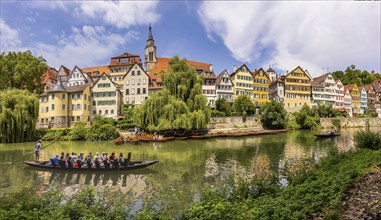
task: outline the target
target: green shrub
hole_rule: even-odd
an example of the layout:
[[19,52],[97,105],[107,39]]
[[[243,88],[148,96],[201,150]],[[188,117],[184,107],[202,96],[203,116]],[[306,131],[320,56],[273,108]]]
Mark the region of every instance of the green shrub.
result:
[[341,119],[339,118],[333,118],[331,121],[333,126],[338,129],[340,129],[341,121]]
[[43,136],[43,140],[66,140],[66,136],[70,131],[72,129],[68,128],[56,128],[58,129],[53,129],[47,130],[45,135]]
[[282,103],[272,100],[272,101],[265,103],[263,103],[260,110],[261,114],[261,121],[264,127],[272,129],[282,129],[286,127],[287,125],[287,120],[286,118],[287,114]]
[[374,112],[371,112],[370,115],[372,117],[378,117],[378,113]]
[[76,122],[74,126],[67,135],[66,138],[66,140],[74,141],[77,140],[85,140],[86,138],[86,134],[88,130],[88,129],[83,122]]
[[355,146],[358,148],[366,148],[375,150],[377,149],[381,149],[381,138],[379,133],[370,131],[368,130],[360,130],[355,132],[354,137]]
[[212,110],[211,114],[212,112],[212,117],[225,117],[225,113],[217,110]]

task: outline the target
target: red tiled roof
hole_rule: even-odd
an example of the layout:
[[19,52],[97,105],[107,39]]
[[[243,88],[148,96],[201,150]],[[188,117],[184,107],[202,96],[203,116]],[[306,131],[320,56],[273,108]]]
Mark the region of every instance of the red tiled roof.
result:
[[379,93],[380,91],[381,93],[381,80],[376,80],[372,83],[375,90],[375,91]]
[[370,91],[373,86],[372,84],[367,84],[369,85],[365,85],[365,89],[368,93],[369,91],[369,89]]
[[[169,62],[171,58],[167,58],[159,57],[161,58],[157,58],[157,62],[155,66],[149,73],[150,79],[157,82],[162,83],[161,72],[167,72],[169,69]],[[191,66],[197,70],[200,70],[206,72],[210,72],[210,68],[211,64],[204,63],[190,60],[186,60],[187,64]],[[204,78],[216,79],[215,78],[215,76],[208,76]]]
[[50,80],[49,79],[56,81],[57,79],[58,72],[55,68],[51,67],[48,67],[48,69],[45,73],[44,72],[42,76],[43,80],[43,84],[48,84],[46,83]]
[[101,76],[104,72],[106,75],[110,75],[110,70],[108,66],[96,66],[94,67],[81,68],[84,73],[89,73],[90,78],[91,77],[95,77],[94,72],[98,72],[98,75],[95,76]]
[[324,85],[323,84],[330,73],[326,73],[326,74],[320,76],[313,79],[312,83],[311,81],[311,86],[314,87],[320,87],[324,88]]

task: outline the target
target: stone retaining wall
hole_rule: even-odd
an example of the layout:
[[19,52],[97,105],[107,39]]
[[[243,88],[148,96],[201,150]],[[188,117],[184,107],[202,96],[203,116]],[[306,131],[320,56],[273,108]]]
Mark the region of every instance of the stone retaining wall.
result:
[[208,129],[215,130],[219,130],[238,129],[244,129],[242,128],[253,130],[259,130],[263,129],[260,119],[257,117],[253,116],[251,117],[212,117],[210,122],[208,125]]
[[[340,127],[343,128],[366,127],[367,121],[368,119],[370,127],[380,127],[381,125],[381,118],[375,117],[377,118],[340,118]],[[332,120],[334,118],[320,118],[320,124],[322,128],[331,128],[333,127]]]

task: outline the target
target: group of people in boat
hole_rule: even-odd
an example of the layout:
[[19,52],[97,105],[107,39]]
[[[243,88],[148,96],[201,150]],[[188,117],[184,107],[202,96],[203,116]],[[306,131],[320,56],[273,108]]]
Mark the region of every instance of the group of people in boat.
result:
[[68,168],[118,168],[128,165],[128,158],[123,158],[123,153],[120,153],[118,157],[113,151],[110,156],[104,152],[101,154],[97,151],[94,156],[91,151],[86,157],[82,152],[78,155],[74,152],[65,154],[63,151],[60,156],[56,155],[55,157],[50,159],[51,165],[55,167]]

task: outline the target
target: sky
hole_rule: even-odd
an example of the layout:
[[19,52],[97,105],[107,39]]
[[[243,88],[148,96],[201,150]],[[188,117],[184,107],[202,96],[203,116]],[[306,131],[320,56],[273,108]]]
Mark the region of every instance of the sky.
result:
[[314,77],[330,71],[345,70],[347,66],[354,64],[358,69],[381,72],[381,2],[347,1],[240,1],[233,2],[223,1],[52,1],[13,1],[1,0],[0,5],[0,52],[31,50],[35,56],[42,56],[47,60],[47,64],[58,69],[62,64],[72,70],[76,64],[80,67],[89,67],[109,64],[110,58],[126,52],[139,55],[144,62],[144,50],[148,35],[148,27],[151,22],[158,57],[171,57],[175,55],[192,60],[212,64],[216,75],[226,69],[232,74],[234,65],[238,66],[245,64],[253,71],[262,67],[266,70],[270,65],[280,74],[300,66],[308,71]]

